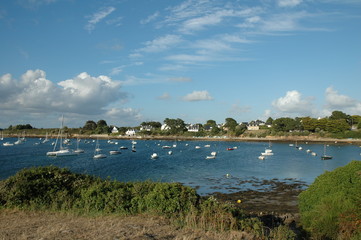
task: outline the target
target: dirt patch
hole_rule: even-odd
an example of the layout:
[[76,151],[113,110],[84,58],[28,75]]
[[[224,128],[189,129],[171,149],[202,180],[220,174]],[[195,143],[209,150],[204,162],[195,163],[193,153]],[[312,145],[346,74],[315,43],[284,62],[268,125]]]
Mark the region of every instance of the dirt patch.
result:
[[64,240],[71,239],[84,239],[91,240],[96,239],[123,240],[127,239],[136,240],[159,239],[163,240],[174,239],[180,239],[184,240],[191,239],[207,239],[211,240],[220,239],[249,239],[249,234],[242,232],[231,232],[219,233],[215,232],[181,228],[177,227],[164,218],[144,215],[122,217],[118,216],[94,217],[75,216],[71,214],[46,212],[40,211],[26,211],[2,209],[0,212],[0,239],[12,240],[33,239],[40,239],[44,240],[53,239],[60,239]]

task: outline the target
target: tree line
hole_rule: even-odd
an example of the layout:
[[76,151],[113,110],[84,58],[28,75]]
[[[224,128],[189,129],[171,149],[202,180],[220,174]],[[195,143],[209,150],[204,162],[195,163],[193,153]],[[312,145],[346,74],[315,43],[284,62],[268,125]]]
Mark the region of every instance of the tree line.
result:
[[[361,137],[361,116],[357,115],[349,115],[340,111],[333,111],[330,116],[323,118],[299,117],[294,118],[284,117],[274,119],[270,117],[264,122],[258,120],[250,122],[255,125],[263,123],[260,127],[262,133],[258,133],[258,137],[269,135],[301,134],[305,135],[312,134],[317,134],[324,136],[328,134],[337,137]],[[166,118],[163,122],[153,121],[142,122],[138,127],[117,127],[117,134],[125,135],[127,129],[136,129],[140,135],[173,135],[196,136],[233,136],[237,137],[245,134],[248,124],[239,122],[232,118],[226,118],[223,124],[219,124],[214,120],[209,120],[204,123],[196,123],[191,125],[198,131],[192,131],[187,129],[187,124],[181,118]],[[92,120],[87,120],[83,127],[76,129],[69,129],[65,127],[68,131],[73,132],[77,131],[81,134],[110,134],[115,126],[107,124],[106,120],[100,120],[96,122]],[[14,126],[10,125],[8,129],[14,131],[35,129],[29,124],[19,125]],[[249,133],[252,137],[255,133]],[[163,130],[161,126],[166,126]]]

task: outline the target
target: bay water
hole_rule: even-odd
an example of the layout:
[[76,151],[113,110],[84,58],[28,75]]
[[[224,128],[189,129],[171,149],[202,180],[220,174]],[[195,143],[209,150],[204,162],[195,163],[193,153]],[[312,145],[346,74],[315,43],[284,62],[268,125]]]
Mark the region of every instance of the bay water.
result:
[[[288,145],[293,143],[272,143],[271,149],[274,155],[268,156],[263,160],[257,159],[269,146],[269,142],[240,142],[218,141],[176,141],[154,140],[136,140],[136,152],[131,152],[132,140],[114,140],[110,143],[106,140],[99,140],[100,149],[108,156],[102,159],[93,159],[95,144],[93,140],[81,140],[78,147],[86,151],[76,156],[62,157],[50,157],[45,154],[53,149],[52,140],[46,143],[41,143],[41,139],[29,138],[22,144],[5,147],[2,143],[6,141],[15,142],[16,138],[7,138],[0,142],[0,179],[5,179],[22,169],[37,166],[47,166],[51,165],[68,168],[74,172],[88,174],[120,181],[142,181],[149,180],[167,182],[180,182],[188,186],[194,187],[201,196],[215,192],[229,193],[238,191],[258,188],[252,183],[267,180],[276,180],[288,182],[302,182],[309,185],[314,181],[316,177],[323,173],[345,165],[353,160],[361,160],[361,149],[358,145],[344,144],[331,144],[327,146],[327,154],[334,157],[330,160],[320,160],[324,150],[324,145],[311,143],[298,145],[301,149]],[[71,139],[71,143],[68,147],[76,150],[76,139]],[[206,159],[207,156],[211,156],[211,152],[217,152],[216,159]],[[119,150],[122,154],[114,155],[108,154],[112,150]],[[152,153],[157,153],[159,157],[151,160]],[[315,152],[318,156],[313,156],[310,152]],[[121,145],[129,149],[120,149]]]

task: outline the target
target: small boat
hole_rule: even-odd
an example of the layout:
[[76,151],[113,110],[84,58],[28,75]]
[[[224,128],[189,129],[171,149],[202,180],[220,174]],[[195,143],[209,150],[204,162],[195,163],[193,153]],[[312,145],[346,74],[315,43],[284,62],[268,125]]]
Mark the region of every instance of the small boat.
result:
[[80,139],[77,139],[77,149],[73,151],[76,153],[84,153],[84,150],[79,148],[79,145]]
[[4,144],[3,142],[3,146],[14,146],[14,144],[9,142],[5,142]]
[[158,154],[157,153],[153,153],[151,156],[151,159],[157,159],[158,158]]
[[209,149],[210,145],[208,144],[206,145],[204,145],[204,147],[208,147]]
[[332,159],[332,156],[328,155],[326,155],[326,145],[324,145],[324,154],[321,156],[321,160],[328,160]]
[[101,150],[99,146],[99,142],[97,138],[95,149],[93,158],[96,159],[106,158],[106,155],[101,153]]
[[263,156],[269,156],[274,155],[274,152],[273,154],[272,149],[270,149],[266,148],[264,153],[263,151],[261,154]]
[[110,153],[110,155],[114,155],[121,154],[121,152],[117,150],[112,150],[108,153]]
[[172,146],[168,146],[166,145],[161,147],[164,149],[170,149],[171,147]]
[[262,155],[258,157],[258,159],[263,160],[266,158],[264,157],[266,156]]
[[313,152],[310,154],[313,156],[317,156],[317,153]]
[[195,146],[195,149],[200,149],[202,147],[198,146]]
[[55,156],[59,157],[64,156],[73,156],[77,155],[77,153],[70,149],[61,149],[55,152]]
[[234,150],[234,148],[230,148],[232,147],[226,149],[229,151]]
[[49,141],[48,136],[48,132],[46,132],[46,136],[45,139],[41,142],[44,143],[45,143]]
[[172,155],[172,151],[168,151],[168,155]]
[[[73,156],[77,155],[77,153],[70,149],[66,148],[63,147],[62,134],[63,136],[63,128],[64,116],[62,116],[61,125],[59,129],[58,135],[56,141],[54,145],[53,151],[50,151],[45,154],[48,156],[54,156],[58,157],[69,156]],[[58,140],[59,142],[59,150],[56,150],[57,144]]]
[[210,155],[212,156],[206,156],[206,159],[215,159],[217,157],[214,155]]
[[217,154],[217,152],[213,151],[212,153],[211,151],[211,156],[216,156]]
[[129,148],[125,146],[122,146],[119,148],[124,150]]
[[136,149],[134,143],[132,146],[132,152],[136,152]]

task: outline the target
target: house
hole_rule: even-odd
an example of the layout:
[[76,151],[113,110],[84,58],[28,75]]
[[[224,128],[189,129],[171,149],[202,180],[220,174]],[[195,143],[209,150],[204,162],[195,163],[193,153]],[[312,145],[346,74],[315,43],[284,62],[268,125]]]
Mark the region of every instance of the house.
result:
[[199,124],[188,124],[186,127],[189,132],[198,132],[200,131],[200,127]]
[[143,125],[145,126],[141,126],[140,129],[142,131],[148,131],[148,132],[152,131],[153,127],[149,125]]
[[247,130],[251,131],[255,131],[260,129],[260,126],[265,126],[265,122],[264,122],[260,120],[256,120],[254,121],[250,121],[252,122],[248,123],[247,128]]
[[163,124],[161,127],[161,131],[164,131],[172,129],[167,125],[167,124]]
[[259,125],[248,125],[247,128],[247,130],[252,131],[260,130],[259,129]]
[[135,129],[128,129],[125,134],[127,134],[125,135],[130,137],[131,136],[135,136],[138,131]]
[[114,126],[112,130],[111,129],[111,133],[119,133],[119,132],[118,128]]

